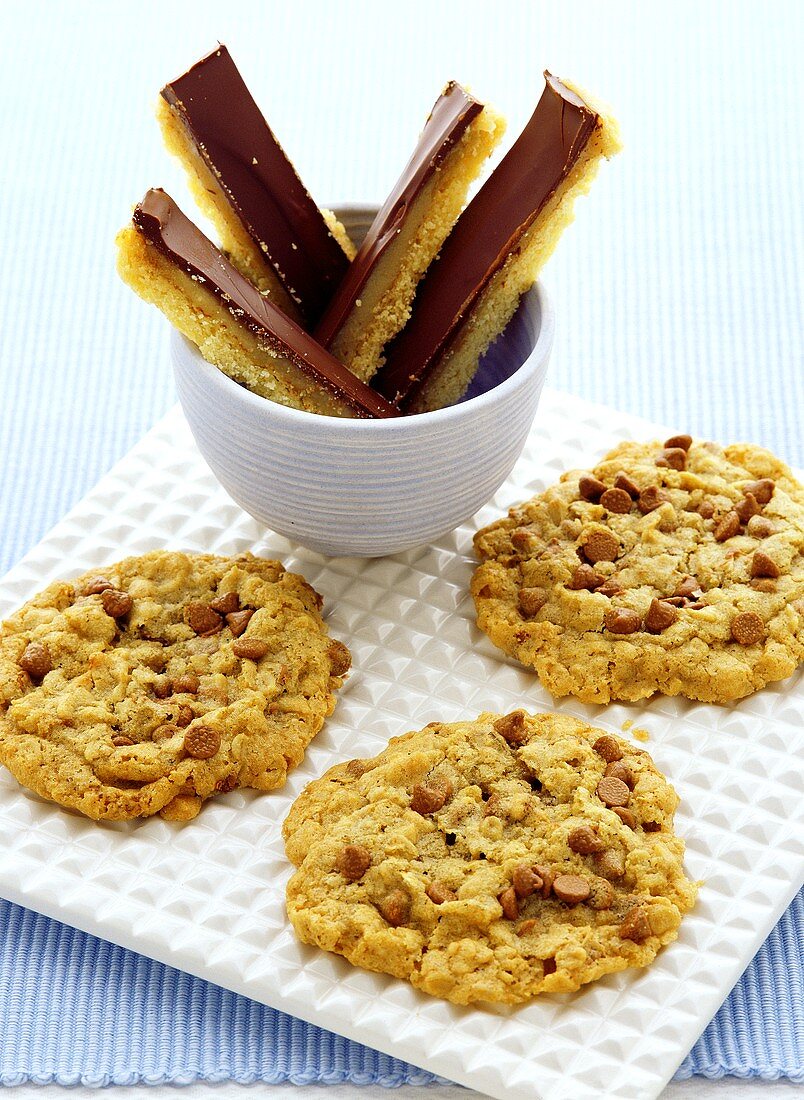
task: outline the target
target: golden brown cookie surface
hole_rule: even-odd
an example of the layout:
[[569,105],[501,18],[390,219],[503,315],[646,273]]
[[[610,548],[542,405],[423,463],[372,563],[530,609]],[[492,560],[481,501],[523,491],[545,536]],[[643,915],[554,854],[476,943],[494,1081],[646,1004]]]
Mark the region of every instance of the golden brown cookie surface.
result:
[[340,764],[309,785],[293,805],[284,827],[287,854],[298,868],[287,888],[288,917],[302,940],[345,956],[352,964],[404,978],[423,991],[462,1004],[478,1001],[519,1003],[539,993],[569,991],[612,971],[649,964],[661,946],[675,939],[682,914],[694,904],[694,889],[682,873],[683,843],[672,832],[677,796],[643,751],[572,718],[554,714],[529,716],[520,711],[504,716],[483,714],[476,721],[432,726],[396,739],[376,759]]
[[804,490],[786,466],[760,447],[737,445],[724,448],[678,436],[661,443],[622,443],[592,471],[571,471],[542,495],[511,509],[509,515],[477,533],[474,544],[482,563],[471,580],[478,624],[502,650],[536,670],[542,683],[556,696],[572,694],[586,702],[605,703],[611,699],[636,700],[658,692],[714,702],[740,698],[793,673],[804,656]]
[[4,622],[0,639],[0,760],[22,784],[44,796],[93,818],[122,819],[159,813],[173,820],[194,817],[207,797],[243,786],[267,791],[282,785],[335,705],[334,693],[349,665],[347,648],[329,638],[320,614],[321,599],[302,577],[286,572],[280,563],[243,554],[235,559],[157,550],[89,573],[70,582],[55,582]]

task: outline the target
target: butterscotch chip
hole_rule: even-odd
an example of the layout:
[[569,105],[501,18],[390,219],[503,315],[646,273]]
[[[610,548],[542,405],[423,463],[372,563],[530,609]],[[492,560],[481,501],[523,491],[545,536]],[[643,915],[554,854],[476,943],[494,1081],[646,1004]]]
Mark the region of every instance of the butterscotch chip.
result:
[[616,806],[611,808],[626,826],[632,829],[636,828],[637,822],[636,817],[632,811],[626,807]]
[[757,591],[768,593],[776,592],[778,587],[777,583],[774,579],[761,577],[759,578],[752,578],[750,582],[751,588]]
[[582,564],[575,568],[568,587],[573,590],[587,590],[591,591],[596,589],[603,584],[605,578],[594,570],[591,565],[586,564]]
[[[527,715],[528,745],[514,756],[493,727],[501,716],[486,714],[473,721],[428,727],[392,741],[363,774],[352,774],[345,762],[304,788],[282,827],[288,856],[297,868],[287,887],[287,913],[301,941],[335,951],[368,970],[404,975],[414,987],[460,1004],[487,1001],[518,1004],[542,992],[564,992],[626,965],[645,965],[674,935],[683,912],[690,907],[695,892],[682,873],[682,844],[672,833],[672,817],[677,797],[642,749],[628,747],[628,766],[665,825],[659,842],[639,829],[623,829],[611,810],[589,795],[604,763],[592,746],[608,735],[564,714]],[[624,947],[619,931],[625,913],[636,906],[660,907],[663,932],[644,953]],[[435,818],[405,812],[417,788],[439,786],[444,778],[454,787],[449,806]],[[359,845],[372,855],[371,869],[353,883],[332,870],[346,845]],[[493,820],[484,815],[483,793],[500,793],[502,809]],[[543,786],[532,779],[536,767],[546,777]],[[405,927],[394,935],[389,925]]]
[[516,866],[512,875],[512,884],[517,897],[524,899],[543,888],[543,879],[536,871],[532,865],[523,863]]
[[595,866],[599,874],[609,880],[616,880],[622,877],[625,873],[625,860],[621,852],[611,849],[607,849],[595,856]]
[[596,739],[592,747],[605,761],[610,762],[619,760],[623,757],[623,752],[619,741],[614,737],[608,734],[604,734]]
[[498,899],[503,911],[505,918],[509,920],[516,920],[519,916],[519,906],[516,892],[514,887],[509,887],[500,894]]
[[526,615],[535,616],[547,601],[547,594],[545,590],[541,588],[522,588],[519,592],[519,606],[521,611]]
[[723,516],[716,524],[714,530],[714,537],[716,541],[721,542],[725,541],[739,534],[741,529],[740,519],[736,511],[730,511]]
[[753,495],[749,492],[740,503],[734,508],[742,524],[747,524],[751,517],[759,514],[760,510],[760,506]]
[[596,528],[589,535],[583,545],[583,552],[588,561],[593,565],[602,561],[615,561],[620,551],[620,543],[616,536],[611,532],[601,528]]
[[710,519],[714,517],[716,509],[714,503],[710,500],[703,500],[698,508],[698,512],[701,517],[705,519]]
[[200,636],[209,636],[221,631],[223,627],[223,618],[207,604],[194,601],[187,609],[187,620],[192,630]]
[[333,640],[328,647],[328,653],[331,663],[330,674],[335,677],[344,677],[351,667],[351,654],[347,647],[341,642],[337,640]]
[[653,598],[645,618],[645,629],[651,633],[660,633],[668,628],[679,619],[679,611],[669,603]]
[[633,502],[631,496],[624,489],[618,488],[612,488],[605,491],[600,498],[600,504],[609,512],[616,514],[626,514],[630,512]]
[[264,657],[270,650],[270,644],[265,640],[255,637],[240,637],[232,644],[232,651],[238,658],[258,661]]
[[634,500],[638,499],[641,491],[634,481],[624,472],[622,470],[615,476],[614,487],[625,491]]
[[763,516],[756,515],[750,518],[747,524],[747,531],[752,537],[761,538],[766,538],[773,534],[775,530],[774,525],[770,520]]
[[596,877],[590,881],[590,894],[587,900],[587,904],[593,909],[598,910],[604,910],[611,907],[616,896],[614,887],[607,879]]
[[253,609],[244,609],[244,610],[227,614],[225,617],[226,623],[234,637],[239,637],[244,633],[254,613]]
[[641,616],[634,610],[622,608],[613,608],[604,613],[604,623],[607,630],[620,635],[631,634],[640,630],[642,626]]
[[764,505],[770,502],[775,489],[775,482],[771,479],[765,478],[753,482],[743,487],[746,494],[752,494],[760,505]]
[[614,580],[610,578],[594,589],[599,594],[611,598],[622,594],[625,590]]
[[192,722],[195,716],[192,708],[185,704],[181,704],[176,708],[175,715],[175,723],[180,728],[184,728]]
[[570,849],[579,854],[591,854],[602,851],[606,847],[605,843],[595,831],[587,825],[576,827],[568,835],[567,842]]
[[360,880],[371,865],[371,857],[369,851],[364,846],[353,844],[348,844],[341,849],[337,856],[335,866],[337,871],[350,882],[355,882]]
[[692,599],[699,595],[701,590],[700,585],[697,579],[690,575],[686,575],[676,588],[674,592],[674,596],[686,599]]
[[603,803],[609,807],[624,806],[628,804],[631,793],[628,786],[620,779],[610,776],[604,776],[599,782],[596,788],[596,793]]
[[510,745],[519,746],[527,742],[527,735],[524,711],[519,710],[504,716],[494,722],[494,728],[505,740]]
[[116,589],[110,588],[102,591],[101,596],[101,603],[105,612],[111,617],[117,619],[122,618],[130,612],[133,605],[132,597],[126,593]]
[[553,884],[553,892],[559,899],[569,905],[576,905],[586,900],[590,894],[590,886],[588,881],[580,876],[568,874],[556,875]]
[[638,943],[642,943],[651,936],[651,930],[646,911],[638,906],[631,909],[626,913],[619,930],[621,937]]
[[756,551],[753,556],[751,566],[751,577],[778,578],[782,572],[779,567],[764,551]]
[[112,744],[116,747],[128,747],[135,744],[134,740],[125,734],[117,733],[112,735],[111,740]]
[[389,925],[393,927],[400,927],[408,922],[410,915],[410,898],[401,890],[397,889],[392,891],[379,903],[378,907],[380,912]]
[[675,447],[666,447],[661,453],[659,457],[656,461],[656,465],[663,465],[682,472],[686,467],[687,456],[685,448]]
[[588,475],[584,475],[579,478],[578,490],[582,499],[591,502],[597,502],[606,490],[605,484],[595,477]]
[[168,740],[174,737],[179,731],[178,726],[173,723],[163,723],[153,731],[152,738],[156,743]]
[[240,611],[240,600],[237,592],[232,591],[216,597],[210,601],[209,606],[212,610],[223,616]]
[[428,898],[436,905],[440,905],[446,902],[456,900],[456,893],[443,884],[438,882],[434,882],[426,885],[425,892]]
[[667,492],[655,486],[650,486],[640,492],[637,502],[639,510],[644,514],[648,514],[658,508],[663,504],[669,502],[671,498]]
[[200,679],[198,675],[192,671],[188,671],[173,678],[171,684],[173,693],[182,693],[195,694],[199,691],[200,685]]
[[93,577],[83,585],[81,590],[84,596],[99,594],[107,590],[113,589],[114,585],[106,577],[100,576]]
[[746,646],[755,644],[765,637],[765,626],[761,617],[753,612],[744,612],[735,616],[731,624],[731,637],[740,644]]
[[513,531],[511,535],[511,540],[512,544],[518,551],[525,552],[534,546],[538,541],[530,530],[526,528],[520,528]]
[[198,759],[210,759],[218,753],[221,745],[221,737],[217,731],[207,726],[197,726],[188,730],[184,739],[184,747],[189,756]]
[[664,448],[669,449],[681,449],[685,452],[688,452],[692,444],[692,437],[687,434],[677,434],[664,441]]
[[554,878],[554,874],[551,868],[545,865],[536,864],[533,869],[542,881],[540,892],[542,898],[546,899],[551,895]]
[[603,775],[613,777],[619,779],[628,786],[631,791],[634,787],[634,778],[632,772],[623,761],[616,761],[608,764]]
[[444,789],[425,785],[415,785],[413,791],[410,806],[413,811],[422,815],[432,814],[443,808],[447,800],[447,795]]
[[642,827],[646,833],[653,833],[661,831],[661,825],[659,822],[648,820],[644,820]]
[[53,669],[52,660],[48,648],[44,643],[36,642],[30,642],[25,648],[19,660],[19,667],[35,681],[41,681]]
[[169,698],[173,691],[173,686],[171,680],[165,676],[161,676],[156,678],[152,686],[153,693],[157,699],[164,699]]

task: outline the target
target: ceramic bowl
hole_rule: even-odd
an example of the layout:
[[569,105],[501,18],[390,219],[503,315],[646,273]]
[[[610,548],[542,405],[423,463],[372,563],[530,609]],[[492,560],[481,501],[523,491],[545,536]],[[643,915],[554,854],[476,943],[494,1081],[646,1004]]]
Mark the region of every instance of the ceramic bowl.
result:
[[[240,506],[265,526],[324,555],[373,557],[391,554],[430,542],[464,522],[491,497],[510,472],[521,453],[537,409],[553,340],[554,316],[544,289],[538,284],[525,295],[511,323],[485,355],[475,381],[463,402],[440,410],[388,420],[343,419],[294,410],[250,393],[203,359],[195,346],[174,331],[171,348],[179,400],[201,453],[223,487]],[[344,207],[336,211],[356,241],[374,216],[371,207]]]

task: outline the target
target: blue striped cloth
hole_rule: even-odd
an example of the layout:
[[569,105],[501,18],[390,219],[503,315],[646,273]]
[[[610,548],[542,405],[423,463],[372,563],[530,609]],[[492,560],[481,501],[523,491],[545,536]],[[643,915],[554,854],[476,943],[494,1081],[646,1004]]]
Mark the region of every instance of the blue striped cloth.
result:
[[[550,385],[714,439],[760,441],[797,466],[804,465],[804,378],[797,274],[802,236],[802,156],[793,109],[801,99],[800,33],[804,8],[797,0],[758,6],[739,0],[646,5],[625,25],[607,5],[586,11],[583,36],[562,5],[507,4],[508,20],[479,5],[458,42],[451,8],[422,0],[400,0],[409,17],[396,22],[391,49],[376,21],[344,27],[343,6],[320,0],[302,5],[221,5],[195,0],[192,22],[178,8],[145,0],[106,8],[79,0],[70,5],[2,5],[0,100],[5,106],[0,226],[0,571],[10,567],[174,401],[162,321],[114,278],[111,240],[146,187],[164,185],[191,211],[181,176],[161,149],[148,109],[158,87],[221,38],[227,42],[314,194],[362,198],[385,195],[437,90],[451,76],[471,81],[509,115],[511,135],[523,126],[544,63],[599,89],[617,106],[626,139],[626,152],[603,172],[552,262],[546,279],[558,314]],[[0,901],[0,1080],[96,1084],[211,1080],[427,1084],[432,1075]],[[678,1073],[804,1078],[804,895],[798,896]],[[123,48],[131,29],[152,20],[161,28],[142,48]],[[361,62],[333,69],[332,58],[352,52]],[[294,44],[302,36],[306,52],[303,81]],[[265,65],[266,41],[288,43]]]
[[[439,1081],[434,1075],[162,965],[6,902],[0,904],[0,1084],[124,1085],[231,1081],[253,1083],[424,1085]],[[799,895],[757,956],[727,1002],[680,1067],[677,1079],[693,1075],[785,1078],[804,1083],[804,1020],[804,970],[801,959],[804,895]]]

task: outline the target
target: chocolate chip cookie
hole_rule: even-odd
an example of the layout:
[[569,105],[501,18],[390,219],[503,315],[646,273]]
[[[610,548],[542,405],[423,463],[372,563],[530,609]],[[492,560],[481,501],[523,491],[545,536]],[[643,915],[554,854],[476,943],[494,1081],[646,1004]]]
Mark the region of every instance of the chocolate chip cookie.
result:
[[804,658],[804,490],[788,468],[766,450],[750,445],[716,446],[679,435],[660,443],[622,443],[593,470],[566,472],[558,484],[477,533],[474,546],[482,563],[471,580],[478,624],[498,647],[537,672],[542,683],[556,696],[573,695],[588,703],[641,699],[657,692],[713,702],[735,700],[791,675]]
[[682,916],[694,903],[695,890],[682,871],[684,843],[672,833],[677,796],[646,754],[623,740],[567,716],[516,712],[506,715],[482,714],[476,721],[431,726],[393,740],[377,758],[339,764],[307,787],[292,807],[283,829],[288,857],[298,868],[287,886],[288,915],[300,940],[345,956],[352,964],[405,979],[424,992],[461,1004],[478,1001],[520,1003],[542,992],[567,992],[610,972],[650,963],[661,947],[675,939]]
[[334,695],[351,663],[347,647],[330,639],[320,614],[321,599],[302,577],[285,571],[280,563],[243,554],[236,559],[156,550],[48,587],[5,622],[0,633],[0,760],[25,787],[95,819],[123,819],[160,813],[164,818],[184,820],[194,817],[207,797],[239,787],[269,790],[281,786],[334,707]]

